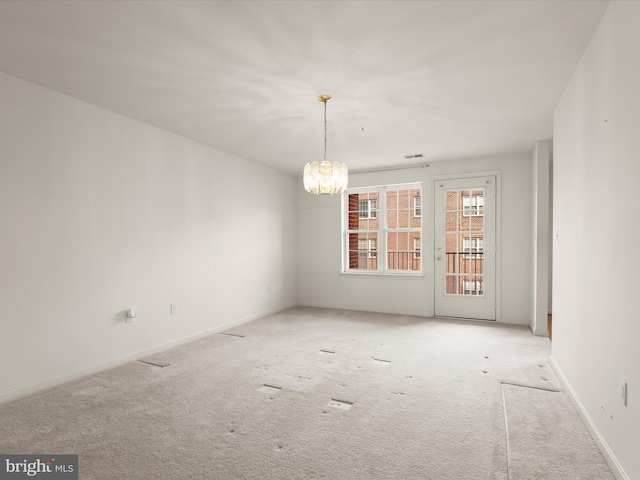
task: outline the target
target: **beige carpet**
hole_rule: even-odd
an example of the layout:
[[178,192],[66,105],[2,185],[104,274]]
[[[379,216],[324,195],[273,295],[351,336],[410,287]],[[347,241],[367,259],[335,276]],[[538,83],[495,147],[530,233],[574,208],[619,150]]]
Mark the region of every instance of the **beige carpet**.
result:
[[294,308],[221,333],[74,382],[0,405],[0,454],[38,453],[78,454],[81,479],[570,479],[608,479],[613,477],[548,364],[550,347],[548,339],[534,337],[527,328],[488,323],[305,308]]

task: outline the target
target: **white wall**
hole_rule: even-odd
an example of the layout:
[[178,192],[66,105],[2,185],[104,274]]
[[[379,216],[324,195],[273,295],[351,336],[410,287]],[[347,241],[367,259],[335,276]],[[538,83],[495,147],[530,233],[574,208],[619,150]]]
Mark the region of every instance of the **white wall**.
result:
[[547,317],[549,309],[549,240],[550,166],[552,144],[551,140],[537,141],[532,153],[532,193],[533,197],[532,224],[533,231],[532,240],[532,292],[531,331],[538,336],[548,336]]
[[[297,300],[295,281],[295,178],[139,122],[0,73],[0,309],[2,332],[0,336],[0,399],[5,399],[154,349],[168,343],[295,305]],[[139,312],[134,324],[124,324],[124,309],[135,305]],[[169,303],[178,303],[178,315],[169,316]]]
[[[631,479],[640,479],[640,312],[638,297],[640,257],[637,253],[640,230],[637,207],[640,196],[640,65],[640,2],[612,2],[563,94],[554,114],[554,229],[560,236],[554,247],[553,361],[579,405],[587,421],[616,465]],[[628,406],[623,406],[618,398],[620,377],[628,381]]]
[[[298,253],[299,303],[304,305],[430,316],[433,312],[432,260],[425,252],[425,276],[419,277],[341,275],[341,196],[314,196],[303,191],[301,179],[298,183]],[[349,187],[416,182],[423,182],[423,251],[433,253],[433,201],[433,185],[435,177],[454,174],[463,177],[468,173],[492,171],[499,171],[501,179],[498,210],[501,220],[497,238],[501,256],[498,266],[501,281],[498,285],[499,315],[498,321],[529,325],[531,310],[531,272],[532,202],[531,155],[523,154],[430,163],[430,167],[355,174],[350,174]]]
[[[549,195],[548,232],[549,236],[547,241],[548,255],[548,313],[552,314],[553,292],[553,244],[554,240],[553,225],[553,164],[552,162],[553,158],[551,154],[551,159],[549,174]],[[551,152],[553,152],[553,148]]]

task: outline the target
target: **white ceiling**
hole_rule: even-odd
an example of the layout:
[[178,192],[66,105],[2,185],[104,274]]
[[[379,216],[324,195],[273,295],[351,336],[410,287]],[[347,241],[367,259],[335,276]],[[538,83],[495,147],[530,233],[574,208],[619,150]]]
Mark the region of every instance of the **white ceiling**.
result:
[[[535,141],[552,137],[552,111],[606,8],[607,1],[268,1],[0,1],[0,71],[284,171],[300,174],[305,163],[323,158],[323,109],[316,95],[327,93],[335,97],[328,104],[328,159],[345,161],[352,171],[463,157],[530,151]],[[405,160],[404,154],[424,153],[425,160]]]

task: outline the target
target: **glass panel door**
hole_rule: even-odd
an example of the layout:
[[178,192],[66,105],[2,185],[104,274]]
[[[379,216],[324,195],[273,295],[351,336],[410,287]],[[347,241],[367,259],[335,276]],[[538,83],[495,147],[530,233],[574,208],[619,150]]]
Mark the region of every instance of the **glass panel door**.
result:
[[435,314],[439,316],[452,316],[466,318],[495,319],[495,177],[484,177],[441,181],[436,182],[435,243]]

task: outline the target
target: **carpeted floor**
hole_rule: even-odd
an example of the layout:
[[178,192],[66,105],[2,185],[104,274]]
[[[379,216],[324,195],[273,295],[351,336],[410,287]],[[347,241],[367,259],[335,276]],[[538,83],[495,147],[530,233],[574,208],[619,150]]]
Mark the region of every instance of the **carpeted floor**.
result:
[[85,378],[0,405],[0,454],[79,454],[80,479],[475,479],[614,479],[610,471],[549,365],[550,340],[533,336],[527,328],[489,323],[306,308],[295,308]]

